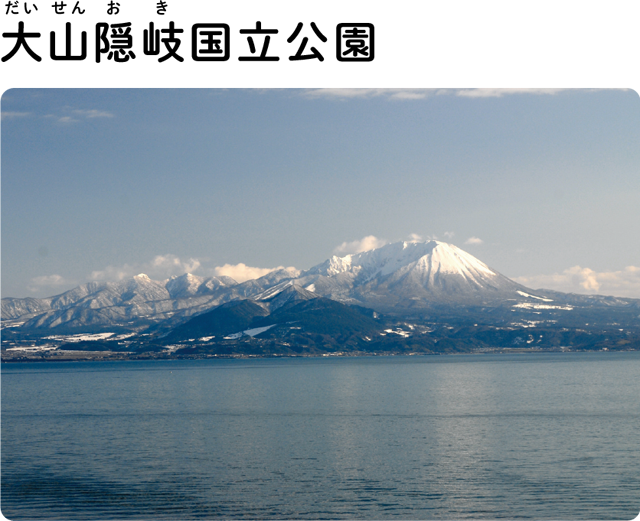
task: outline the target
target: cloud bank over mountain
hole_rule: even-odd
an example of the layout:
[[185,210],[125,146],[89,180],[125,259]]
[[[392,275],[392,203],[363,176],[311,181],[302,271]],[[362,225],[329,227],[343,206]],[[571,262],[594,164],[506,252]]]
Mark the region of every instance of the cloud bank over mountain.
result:
[[58,274],[53,274],[51,275],[39,276],[32,278],[31,283],[28,287],[29,291],[36,292],[40,291],[44,288],[59,288],[66,285],[74,285],[73,281],[66,280],[66,279]]
[[286,269],[296,270],[292,267],[279,266],[266,268],[247,265],[243,263],[232,264],[226,263],[220,266],[213,266],[208,259],[182,258],[176,255],[167,253],[168,254],[156,255],[151,261],[140,263],[127,263],[116,266],[110,265],[102,269],[92,271],[88,276],[75,279],[66,278],[58,274],[44,275],[32,278],[28,288],[30,292],[49,295],[54,292],[62,289],[74,287],[78,284],[92,282],[120,282],[131,278],[141,273],[148,275],[151,279],[160,281],[190,273],[202,276],[230,277],[239,283],[262,277],[274,271]]
[[386,240],[377,238],[372,234],[361,239],[348,242],[345,241],[334,249],[334,254],[341,254],[339,255],[358,253],[378,248],[384,246],[388,242]]
[[93,271],[88,278],[89,281],[100,281],[117,282],[131,277],[139,273],[147,273],[151,278],[158,279],[163,279],[197,271],[201,266],[200,260],[192,258],[186,259],[182,259],[175,255],[171,254],[163,254],[161,255],[156,255],[151,261],[143,263],[124,264],[120,266],[108,266],[101,270]]
[[640,298],[640,267],[632,266],[627,266],[623,270],[598,272],[589,268],[578,266],[574,266],[561,272],[548,275],[538,275],[514,277],[513,280],[523,285],[537,289],[542,288],[572,293],[611,295],[621,297]]
[[263,268],[247,266],[243,262],[235,265],[227,264],[214,268],[213,272],[215,276],[228,276],[241,283],[250,280],[257,279],[270,273],[277,270],[288,269],[296,269],[292,267],[286,268],[284,266],[280,266],[273,268]]

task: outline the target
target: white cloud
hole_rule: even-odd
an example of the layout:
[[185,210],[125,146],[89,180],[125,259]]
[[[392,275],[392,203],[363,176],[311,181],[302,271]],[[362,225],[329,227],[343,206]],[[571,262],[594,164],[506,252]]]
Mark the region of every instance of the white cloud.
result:
[[504,93],[496,90],[460,90],[456,92],[456,95],[461,96],[468,98],[501,98]]
[[423,237],[420,235],[415,233],[411,233],[409,236],[409,241],[407,242],[421,242],[423,241]]
[[400,92],[396,92],[390,96],[391,99],[404,100],[423,99],[427,97],[427,92],[418,92],[402,91]]
[[73,110],[73,113],[84,117],[88,119],[95,118],[111,118],[115,117],[113,114],[105,111],[94,109],[90,109],[88,110]]
[[71,284],[72,282],[65,279],[61,276],[57,274],[52,275],[35,277],[31,279],[31,283],[28,287],[29,291],[34,292],[40,291],[41,289],[49,287],[57,287],[65,285]]
[[54,119],[60,123],[77,123],[84,120],[99,118],[113,118],[115,115],[106,111],[95,109],[74,109],[68,106],[66,106],[61,108],[60,112],[64,115],[58,114],[47,114],[41,117]]
[[[235,265],[227,264],[212,268],[203,265],[204,260],[193,258],[184,259],[172,254],[155,255],[151,261],[143,263],[125,264],[118,266],[108,266],[102,270],[93,271],[87,279],[94,281],[108,281],[115,282],[125,280],[141,273],[148,275],[153,280],[162,281],[173,276],[177,276],[187,273],[199,272],[200,276],[228,276],[239,282],[258,278],[278,269],[286,269],[282,266],[267,268],[253,267],[240,263]],[[296,268],[285,268],[294,270]]]
[[90,281],[111,282],[120,281],[124,279],[132,277],[141,271],[130,265],[126,264],[120,266],[108,266],[102,270],[93,271],[88,277]]
[[640,298],[640,267],[628,266],[622,270],[616,271],[597,272],[589,268],[583,268],[578,265],[565,270],[561,273],[557,273],[550,275],[541,275],[525,276],[514,278],[516,282],[535,289],[541,288],[573,293],[611,295],[622,297]]
[[455,234],[455,232],[449,231],[445,231],[444,234],[445,237],[451,239],[449,238],[453,238]]
[[554,96],[558,94],[559,90],[546,90],[525,89],[521,90],[462,90],[454,91],[456,95],[468,98],[501,98],[505,96],[516,94],[531,94],[539,96]]
[[326,89],[309,89],[304,92],[304,96],[310,98],[323,98],[344,100],[349,99],[383,97],[392,100],[411,100],[424,99],[431,96],[452,95],[466,97],[500,97],[510,94],[521,94],[525,93],[536,94],[549,94],[559,92],[564,89],[431,89],[367,88],[328,88]]
[[311,98],[317,97],[318,98],[322,97],[338,99],[345,98],[370,98],[374,96],[379,96],[382,92],[372,89],[353,90],[340,88],[333,88],[329,87],[329,88],[311,90],[303,92],[304,96]]
[[467,239],[464,244],[473,245],[479,245],[483,243],[483,240],[479,238],[475,237],[471,237]]
[[172,254],[156,255],[150,262],[143,263],[125,264],[118,266],[108,266],[102,270],[94,271],[89,275],[89,280],[94,281],[119,281],[130,278],[139,273],[146,273],[151,279],[158,280],[163,280],[172,276],[177,276],[187,273],[192,273],[200,268],[201,262],[197,259],[190,258],[185,261]]
[[232,278],[238,282],[243,282],[247,280],[257,279],[273,271],[284,268],[282,265],[275,268],[262,268],[246,266],[243,262],[235,265],[227,264],[214,268],[214,274],[217,276],[227,276]]
[[349,242],[344,242],[334,249],[334,254],[349,254],[358,253],[381,247],[387,244],[387,240],[379,239],[372,235],[361,238],[363,239]]
[[164,255],[157,255],[153,260],[151,264],[152,268],[152,271],[167,273],[171,275],[175,274],[176,270],[180,274],[187,273],[191,273],[197,270],[201,265],[199,260],[191,258],[187,260],[183,261],[175,255],[168,254]]
[[13,112],[7,111],[5,112],[1,112],[1,120],[16,118],[26,117],[30,115],[32,113],[26,112]]

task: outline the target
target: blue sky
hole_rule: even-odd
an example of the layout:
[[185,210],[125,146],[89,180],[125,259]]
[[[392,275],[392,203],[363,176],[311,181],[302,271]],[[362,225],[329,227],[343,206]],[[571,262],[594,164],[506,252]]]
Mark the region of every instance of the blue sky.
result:
[[398,240],[437,238],[457,245],[505,275],[531,287],[640,297],[640,103],[636,92],[573,90],[500,91],[492,89],[427,91],[411,90],[94,90],[9,90],[2,96],[2,297],[51,296],[90,280],[117,280],[143,271],[157,280],[189,271],[198,275],[229,274],[242,280],[278,266],[312,267],[330,256]]
[[189,271],[202,276],[228,274],[241,281],[282,265],[306,269],[334,254],[344,254],[393,241],[435,238],[456,244],[504,274],[530,287],[640,297],[640,98],[638,92],[638,11],[629,0],[521,0],[517,3],[488,0],[439,0],[437,26],[404,60],[372,76],[158,76],[145,72],[127,76],[36,76],[22,70],[0,80],[0,297],[50,296],[91,280],[114,281],[143,272],[159,280]]
[[307,269],[334,254],[345,254],[399,240],[437,239],[452,242],[509,277],[529,287],[640,297],[640,98],[638,92],[638,11],[629,0],[520,0],[516,3],[490,0],[439,0],[437,26],[405,59],[372,76],[183,76],[140,73],[128,76],[36,76],[22,70],[0,80],[0,297],[50,296],[91,280],[116,281],[143,272],[158,280],[189,271],[201,276],[229,275],[241,281],[280,266]]

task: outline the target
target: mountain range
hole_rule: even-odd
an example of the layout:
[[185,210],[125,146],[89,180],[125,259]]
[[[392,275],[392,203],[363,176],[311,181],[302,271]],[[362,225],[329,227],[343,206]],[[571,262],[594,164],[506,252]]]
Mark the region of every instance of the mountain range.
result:
[[[298,334],[298,341],[321,351],[331,338],[352,344],[359,349],[386,341],[388,326],[409,320],[416,327],[431,328],[433,324],[453,324],[446,327],[502,327],[574,329],[597,325],[602,330],[621,330],[627,339],[629,328],[638,327],[640,300],[611,297],[568,294],[547,290],[533,290],[516,283],[456,246],[438,241],[398,242],[364,252],[331,258],[305,271],[290,268],[273,271],[260,278],[240,283],[229,277],[200,277],[189,273],[163,281],[155,281],[143,274],[120,282],[88,283],[56,296],[45,298],[2,298],[3,338],[50,338],[54,335],[113,333],[147,336],[163,347],[175,342],[184,344],[203,338],[223,339],[226,343],[274,338],[286,323],[304,323],[287,327],[287,335]],[[394,338],[404,341],[416,335],[407,330],[405,335],[393,333]]]

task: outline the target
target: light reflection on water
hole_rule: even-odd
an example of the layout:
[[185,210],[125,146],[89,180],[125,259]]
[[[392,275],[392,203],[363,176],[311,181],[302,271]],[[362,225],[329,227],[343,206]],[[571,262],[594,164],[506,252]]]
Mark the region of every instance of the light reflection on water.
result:
[[9,519],[202,518],[210,517],[293,518],[441,519],[445,518],[632,519],[640,510],[640,432],[639,380],[640,353],[572,354],[546,355],[490,355],[478,356],[146,362],[43,364],[5,364],[2,368],[2,511]]

